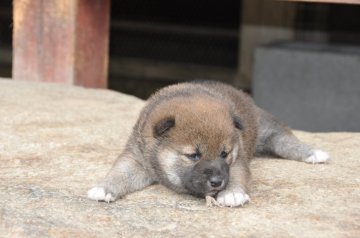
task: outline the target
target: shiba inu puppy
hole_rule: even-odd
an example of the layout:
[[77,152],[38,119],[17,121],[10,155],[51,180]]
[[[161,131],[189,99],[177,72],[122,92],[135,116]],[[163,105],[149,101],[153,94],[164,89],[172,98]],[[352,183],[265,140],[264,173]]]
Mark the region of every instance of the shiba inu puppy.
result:
[[301,161],[309,163],[321,163],[330,159],[326,152],[315,150],[300,141],[294,136],[289,128],[255,105],[249,96],[239,90],[221,83],[209,81],[178,84],[164,88],[153,95],[142,111],[124,150],[101,183],[88,191],[88,197],[93,200],[112,202],[127,194],[143,188],[157,182],[179,193],[186,193],[201,197],[213,197],[218,205],[234,207],[242,205],[249,201],[248,184],[250,176],[249,163],[255,154],[271,154],[288,159]]

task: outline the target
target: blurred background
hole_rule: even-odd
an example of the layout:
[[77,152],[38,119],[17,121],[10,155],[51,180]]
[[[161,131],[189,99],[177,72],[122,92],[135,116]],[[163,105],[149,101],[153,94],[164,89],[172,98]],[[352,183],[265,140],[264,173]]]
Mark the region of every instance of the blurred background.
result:
[[[145,99],[157,89],[170,84],[197,79],[210,79],[228,83],[249,93],[253,96],[257,104],[269,111],[295,128],[313,131],[360,131],[360,5],[289,2],[262,0],[225,0],[220,2],[212,0],[199,0],[195,1],[181,0],[168,1],[164,0],[112,0],[111,5],[108,88]],[[12,56],[12,1],[0,1],[0,77],[11,78]]]

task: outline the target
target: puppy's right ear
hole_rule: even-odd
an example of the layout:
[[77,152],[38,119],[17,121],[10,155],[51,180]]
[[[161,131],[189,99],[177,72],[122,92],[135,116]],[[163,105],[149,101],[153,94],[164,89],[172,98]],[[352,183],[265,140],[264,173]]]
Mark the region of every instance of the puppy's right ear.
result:
[[169,117],[165,118],[156,123],[153,130],[154,137],[157,138],[162,136],[166,134],[171,128],[175,126],[175,118],[173,117]]

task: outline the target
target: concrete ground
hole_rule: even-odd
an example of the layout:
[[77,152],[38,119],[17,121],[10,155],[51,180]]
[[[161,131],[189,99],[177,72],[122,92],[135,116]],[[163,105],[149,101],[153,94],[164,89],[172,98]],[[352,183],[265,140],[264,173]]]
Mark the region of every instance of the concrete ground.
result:
[[110,204],[91,201],[86,198],[86,191],[104,176],[123,147],[140,110],[145,102],[134,97],[106,90],[85,89],[77,87],[38,83],[18,82],[2,79],[0,86],[0,237],[360,237],[360,133],[326,133],[316,134],[297,131],[296,135],[305,142],[329,152],[333,159],[327,164],[314,165],[279,159],[255,159],[251,164],[252,172],[251,203],[241,208],[210,208],[205,205],[205,200],[186,195],[177,194],[159,185],[154,185],[143,190],[126,196],[122,199]]

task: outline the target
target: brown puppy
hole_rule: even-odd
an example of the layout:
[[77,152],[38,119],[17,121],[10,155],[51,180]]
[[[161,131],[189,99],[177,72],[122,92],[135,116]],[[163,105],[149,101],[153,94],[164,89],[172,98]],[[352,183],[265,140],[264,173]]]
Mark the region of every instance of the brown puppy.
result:
[[125,148],[103,181],[98,185],[88,191],[88,197],[94,200],[113,201],[127,194],[143,188],[153,183],[158,182],[180,193],[187,193],[200,197],[210,196],[215,197],[218,205],[227,206],[239,206],[249,201],[248,190],[248,183],[250,175],[249,164],[255,153],[270,153],[284,158],[312,163],[326,162],[329,158],[326,153],[319,150],[314,150],[297,139],[286,126],[272,118],[269,114],[255,106],[251,98],[242,92],[230,86],[218,82],[206,81],[202,82],[185,83],[166,87],[152,96],[142,111]]

